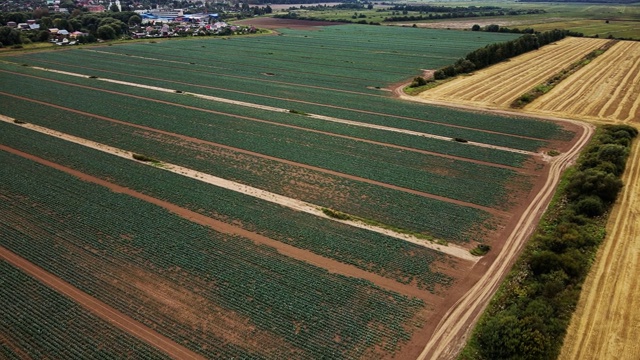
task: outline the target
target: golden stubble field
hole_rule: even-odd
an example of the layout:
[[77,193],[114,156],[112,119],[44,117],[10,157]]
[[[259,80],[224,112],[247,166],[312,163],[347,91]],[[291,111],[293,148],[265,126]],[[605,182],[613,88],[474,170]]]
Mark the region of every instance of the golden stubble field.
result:
[[637,139],[629,158],[626,171],[623,178],[625,185],[612,212],[607,227],[607,236],[599,251],[597,258],[584,285],[577,309],[572,318],[559,360],[584,359],[626,359],[631,360],[640,359],[640,291],[640,282],[638,278],[640,271],[640,208],[640,143]]
[[640,42],[620,41],[600,56],[555,87],[552,91],[541,97],[525,108],[530,111],[546,113],[556,116],[605,121],[640,122]]
[[[583,288],[577,308],[572,318],[559,360],[640,359],[640,284],[640,201],[640,141],[636,140],[631,152],[623,179],[625,185],[608,221],[606,238],[601,247]],[[597,123],[626,123],[638,127],[640,120],[640,42],[620,41],[587,65],[563,81],[552,90],[521,110],[525,113],[558,118],[567,118]],[[579,38],[568,38],[557,43],[477,72],[470,76],[461,77],[421,94],[416,101],[420,101],[504,110],[518,97],[593,50],[603,45],[608,40]]]
[[510,104],[523,94],[558,73],[590,52],[605,44],[609,40],[585,38],[565,38],[565,39],[492,66],[475,72],[468,76],[463,76],[420,94],[421,99],[460,103],[482,107],[499,108],[509,108]]

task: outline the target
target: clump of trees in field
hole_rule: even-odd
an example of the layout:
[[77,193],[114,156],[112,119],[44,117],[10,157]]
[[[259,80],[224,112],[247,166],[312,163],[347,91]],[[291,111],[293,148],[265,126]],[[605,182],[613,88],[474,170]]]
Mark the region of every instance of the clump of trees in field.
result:
[[[434,79],[439,80],[444,79],[461,74],[469,73],[475,70],[481,69],[499,62],[536,49],[547,44],[560,40],[568,36],[582,35],[565,30],[553,30],[548,32],[538,33],[526,33],[522,36],[516,39],[507,42],[491,44],[471,52],[453,64],[437,70],[434,74]],[[496,31],[501,31],[497,28]]]
[[543,218],[536,232],[480,320],[460,358],[465,360],[478,359],[555,359],[559,354],[569,321],[579,298],[581,287],[588,272],[592,260],[605,234],[606,215],[623,185],[620,177],[624,170],[631,143],[638,133],[635,128],[625,125],[609,125],[599,128],[589,146],[583,153],[575,166],[565,174],[555,198]]

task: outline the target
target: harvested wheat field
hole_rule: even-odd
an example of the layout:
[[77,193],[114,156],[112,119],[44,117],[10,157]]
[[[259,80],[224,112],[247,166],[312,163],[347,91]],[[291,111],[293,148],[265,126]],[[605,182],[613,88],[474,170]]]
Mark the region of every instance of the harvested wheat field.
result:
[[640,271],[640,244],[637,240],[640,234],[640,143],[636,142],[632,151],[626,172],[623,178],[625,185],[607,225],[607,237],[601,248],[596,261],[583,287],[583,291],[566,336],[560,359],[640,359],[640,346],[637,340],[640,336],[640,283],[637,275]]
[[547,94],[541,97],[525,108],[530,111],[550,113],[557,116],[586,118],[594,120],[609,121],[636,122],[640,121],[640,42],[621,41],[612,47],[587,66],[581,69],[557,86]]
[[543,47],[536,51],[530,52],[474,73],[470,76],[463,76],[425,92],[419,95],[422,99],[471,104],[478,106],[508,108],[513,101],[526,92],[559,72],[592,51],[605,44],[609,40],[599,39],[575,38],[567,38],[560,41]]

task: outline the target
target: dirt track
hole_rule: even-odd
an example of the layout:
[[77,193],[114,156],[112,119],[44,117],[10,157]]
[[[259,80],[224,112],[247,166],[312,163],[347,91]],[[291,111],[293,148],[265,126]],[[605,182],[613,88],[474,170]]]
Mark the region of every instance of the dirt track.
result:
[[623,179],[625,186],[622,191],[607,224],[607,237],[601,247],[594,264],[583,287],[583,291],[575,313],[572,318],[559,359],[564,360],[578,359],[587,360],[611,359],[628,360],[640,359],[640,299],[640,282],[637,277],[640,270],[640,198],[640,141],[636,140],[631,153]]
[[577,156],[580,151],[590,138],[594,129],[588,125],[579,123],[584,130],[571,150],[553,159],[549,175],[543,188],[527,208],[518,222],[516,227],[507,239],[504,247],[481,278],[447,313],[437,327],[423,351],[417,359],[423,360],[428,359],[454,359],[465,344],[467,336],[510,268],[520,251],[535,228],[540,217],[546,208],[554,193],[562,172]]
[[178,359],[203,359],[205,358],[188,349],[176,343],[170,339],[158,333],[144,325],[75,287],[45,270],[33,264],[3,247],[0,247],[0,258],[18,268],[39,281],[73,300],[78,304],[115,326],[146,342],[164,352],[173,358]]

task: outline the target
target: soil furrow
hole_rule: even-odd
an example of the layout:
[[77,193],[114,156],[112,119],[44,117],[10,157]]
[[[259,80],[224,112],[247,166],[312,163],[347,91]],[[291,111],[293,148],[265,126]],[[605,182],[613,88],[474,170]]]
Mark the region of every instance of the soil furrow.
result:
[[218,232],[226,234],[240,236],[250,240],[257,244],[266,245],[275,249],[281,254],[310,264],[334,273],[346,276],[364,279],[382,288],[405,295],[420,298],[431,304],[439,298],[414,286],[406,285],[398,282],[322,256],[316,254],[310,251],[291,246],[270,238],[206,216],[171,203],[101,179],[62,165],[47,160],[0,144],[1,150],[29,159],[40,164],[54,168],[74,176],[84,181],[90,182],[108,188],[114,192],[125,194],[163,208],[194,223],[208,227]]
[[54,275],[39,267],[5,248],[0,246],[0,258],[25,272],[26,273],[54,290],[66,296],[85,308],[113,325],[159,349],[175,359],[206,359],[201,356],[153,330],[97,299],[84,292]]

